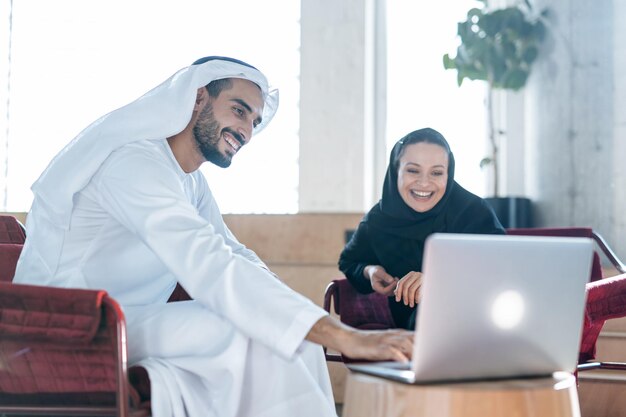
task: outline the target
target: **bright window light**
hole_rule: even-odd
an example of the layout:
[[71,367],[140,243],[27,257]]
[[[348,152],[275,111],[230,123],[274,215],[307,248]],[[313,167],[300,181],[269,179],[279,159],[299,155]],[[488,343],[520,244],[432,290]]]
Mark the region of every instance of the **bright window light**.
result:
[[[87,125],[101,116],[133,100],[198,58],[209,55],[224,55],[239,58],[255,66],[265,73],[273,86],[279,88],[281,105],[273,122],[237,155],[229,169],[204,166],[203,170],[223,212],[256,213],[289,213],[297,211],[298,166],[300,7],[298,2],[242,0],[237,2],[184,0],[173,2],[157,2],[150,0],[118,0],[96,1],[72,0],[29,0],[13,2],[9,122],[7,126],[5,102],[0,109],[1,177],[7,169],[7,197],[3,210],[27,212],[32,201],[30,187],[57,152]],[[7,82],[7,62],[6,51],[9,15],[8,2],[2,2],[0,30],[2,34],[0,78],[1,97],[4,101]],[[9,133],[7,154],[4,149],[7,127]]]
[[480,196],[486,193],[484,175],[479,166],[480,160],[486,155],[486,112],[484,103],[486,88],[484,82],[465,80],[461,88],[457,86],[455,70],[444,70],[442,57],[446,52],[454,56],[460,41],[456,35],[457,23],[465,19],[468,10],[480,4],[474,0],[424,2],[412,0],[396,0],[387,2],[388,85],[387,138],[389,152],[395,142],[408,133],[419,128],[430,127],[442,133],[449,143],[456,159],[455,179],[468,190]]

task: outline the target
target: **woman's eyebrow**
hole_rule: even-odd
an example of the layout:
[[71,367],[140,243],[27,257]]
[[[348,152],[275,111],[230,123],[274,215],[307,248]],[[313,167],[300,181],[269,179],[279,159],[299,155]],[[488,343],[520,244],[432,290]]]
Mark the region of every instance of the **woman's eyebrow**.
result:
[[[419,167],[421,167],[421,164],[414,162],[409,162],[411,161],[407,162],[406,161],[405,165],[411,165]],[[431,167],[429,168],[445,168],[445,166],[441,164],[436,164],[438,165],[434,165]]]

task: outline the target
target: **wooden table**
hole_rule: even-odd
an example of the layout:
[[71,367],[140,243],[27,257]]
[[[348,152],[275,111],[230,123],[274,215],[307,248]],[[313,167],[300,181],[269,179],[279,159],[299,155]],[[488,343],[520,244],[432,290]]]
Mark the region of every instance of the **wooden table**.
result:
[[424,385],[408,385],[366,375],[350,372],[347,381],[342,417],[580,417],[580,412],[575,377],[568,373],[559,373],[550,378],[539,378],[481,382],[472,382]]

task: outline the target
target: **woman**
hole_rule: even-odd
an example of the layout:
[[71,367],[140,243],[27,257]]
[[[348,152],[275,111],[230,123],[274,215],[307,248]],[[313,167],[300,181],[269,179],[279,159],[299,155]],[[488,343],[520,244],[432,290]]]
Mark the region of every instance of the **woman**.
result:
[[415,313],[419,298],[422,279],[422,255],[426,238],[434,232],[489,234],[505,234],[504,230],[492,210],[484,200],[461,187],[454,179],[454,157],[446,140],[438,131],[428,128],[412,132],[397,142],[392,150],[384,184],[382,199],[367,213],[341,254],[338,267],[360,293],[376,292],[388,296],[391,312],[398,327],[414,329]]

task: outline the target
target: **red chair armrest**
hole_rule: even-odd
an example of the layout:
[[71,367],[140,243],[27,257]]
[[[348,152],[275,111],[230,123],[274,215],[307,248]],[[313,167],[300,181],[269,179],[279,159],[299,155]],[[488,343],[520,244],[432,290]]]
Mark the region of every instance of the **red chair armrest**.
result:
[[107,292],[88,290],[44,287],[40,286],[0,283],[0,338],[7,339],[18,339],[24,341],[45,341],[64,344],[88,344],[94,337],[101,322],[102,301]]
[[602,321],[626,316],[626,274],[621,274],[613,277],[607,278],[587,284],[587,298],[586,313],[591,321]]
[[579,363],[585,363],[595,358],[596,342],[606,320],[626,316],[626,274],[604,279],[588,283],[586,287],[587,299],[582,336],[580,350]]

